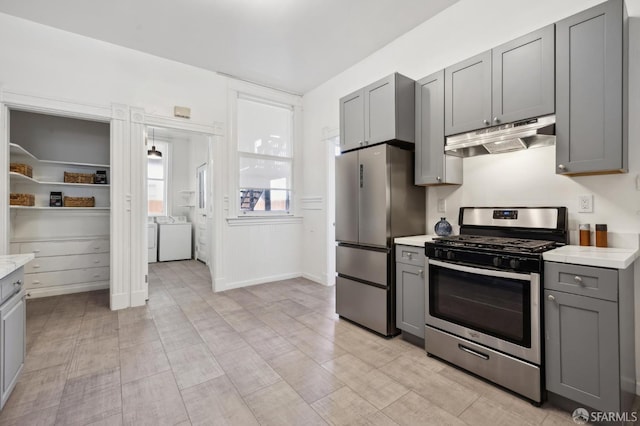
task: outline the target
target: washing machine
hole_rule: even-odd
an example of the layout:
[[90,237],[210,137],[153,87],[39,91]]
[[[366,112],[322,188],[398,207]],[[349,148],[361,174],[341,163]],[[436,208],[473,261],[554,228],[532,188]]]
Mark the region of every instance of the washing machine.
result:
[[148,263],[154,263],[158,261],[158,227],[157,223],[153,222],[148,222]]
[[191,259],[192,245],[192,224],[186,221],[186,217],[172,217],[159,217],[155,219],[158,225],[158,261],[170,261]]

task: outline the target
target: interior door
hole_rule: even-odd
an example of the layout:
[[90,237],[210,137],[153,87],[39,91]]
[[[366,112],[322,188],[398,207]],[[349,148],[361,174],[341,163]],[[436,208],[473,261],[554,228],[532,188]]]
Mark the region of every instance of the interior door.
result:
[[198,166],[196,173],[196,188],[195,225],[195,255],[196,259],[206,264],[209,262],[209,251],[207,243],[208,228],[206,207],[207,187],[207,170],[206,163]]

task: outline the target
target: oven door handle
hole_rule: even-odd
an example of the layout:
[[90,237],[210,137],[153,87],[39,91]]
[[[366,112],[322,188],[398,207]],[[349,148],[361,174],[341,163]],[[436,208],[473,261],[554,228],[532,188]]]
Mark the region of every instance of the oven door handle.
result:
[[470,267],[462,265],[449,263],[436,260],[428,259],[428,264],[448,269],[480,275],[520,280],[531,281],[531,274],[526,274],[495,270],[491,269],[483,269]]

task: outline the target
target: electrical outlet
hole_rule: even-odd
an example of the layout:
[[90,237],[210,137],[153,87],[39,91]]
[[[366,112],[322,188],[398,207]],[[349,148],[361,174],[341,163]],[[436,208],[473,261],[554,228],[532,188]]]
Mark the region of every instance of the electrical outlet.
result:
[[444,199],[438,199],[437,204],[437,212],[440,213],[446,213],[446,200]]
[[593,211],[593,199],[594,199],[593,195],[581,195],[579,196],[578,197],[578,212],[583,213],[592,213]]

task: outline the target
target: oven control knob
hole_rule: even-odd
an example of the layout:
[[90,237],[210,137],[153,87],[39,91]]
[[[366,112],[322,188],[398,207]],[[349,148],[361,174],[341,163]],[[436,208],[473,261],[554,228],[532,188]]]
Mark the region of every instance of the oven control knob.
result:
[[437,258],[441,258],[443,254],[442,250],[438,249],[435,249],[434,253],[434,257]]
[[511,259],[509,263],[510,267],[513,269],[515,269],[519,267],[520,265],[520,261],[517,259]]
[[494,257],[493,260],[493,265],[496,267],[500,267],[502,264],[502,258],[498,257]]
[[455,255],[453,251],[448,251],[446,254],[447,259],[452,260],[455,258]]

